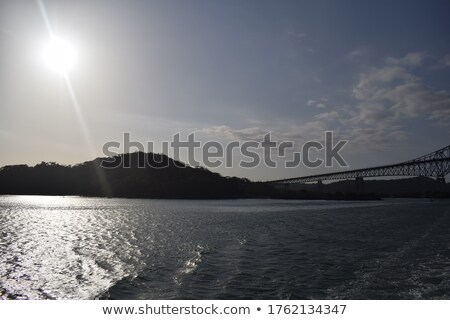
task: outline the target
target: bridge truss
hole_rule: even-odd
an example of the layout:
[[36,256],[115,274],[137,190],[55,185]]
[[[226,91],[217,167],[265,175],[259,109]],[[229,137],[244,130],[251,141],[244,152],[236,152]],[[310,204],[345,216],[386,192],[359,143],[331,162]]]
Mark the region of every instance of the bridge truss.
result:
[[294,184],[314,182],[321,184],[322,181],[327,180],[332,180],[355,179],[361,182],[363,178],[393,176],[421,176],[434,177],[439,181],[445,183],[445,177],[450,171],[450,144],[448,146],[433,152],[408,161],[395,164],[352,170],[323,174],[270,181],[268,181],[269,183],[280,184]]

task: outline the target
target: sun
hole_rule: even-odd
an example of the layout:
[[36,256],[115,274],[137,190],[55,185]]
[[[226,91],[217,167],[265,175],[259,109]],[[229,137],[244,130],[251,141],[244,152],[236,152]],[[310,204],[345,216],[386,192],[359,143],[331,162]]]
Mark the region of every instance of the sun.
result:
[[65,74],[73,68],[77,61],[77,52],[75,48],[67,41],[63,39],[57,38],[52,38],[47,44],[44,48],[43,53],[43,58],[46,65],[58,73]]

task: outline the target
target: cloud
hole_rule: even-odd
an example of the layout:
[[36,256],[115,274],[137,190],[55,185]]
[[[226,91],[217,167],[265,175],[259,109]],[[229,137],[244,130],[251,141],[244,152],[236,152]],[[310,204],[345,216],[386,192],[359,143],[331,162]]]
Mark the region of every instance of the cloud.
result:
[[289,32],[289,35],[298,39],[301,39],[307,36],[306,35],[305,33],[293,32]]
[[362,123],[371,125],[374,124],[379,123],[388,119],[390,115],[388,109],[383,105],[379,103],[366,103],[357,106],[356,112],[353,112],[353,117],[348,120],[354,123]]
[[449,114],[450,104],[450,92],[443,90],[438,91],[425,84],[422,79],[409,72],[406,68],[397,66],[386,66],[378,69],[373,69],[366,73],[362,74],[358,83],[353,90],[354,97],[358,100],[360,104],[358,108],[364,110],[366,105],[372,105],[384,106],[386,111],[390,111],[392,115],[398,118],[403,117],[410,117],[408,118],[421,117],[433,120],[438,120],[446,121],[450,120]]
[[448,54],[444,56],[442,60],[442,64],[447,67],[450,67],[450,54]]
[[362,57],[367,54],[367,48],[366,48],[360,47],[362,48],[358,48],[348,53],[347,53],[345,58],[352,60]]
[[418,81],[418,78],[406,72],[406,71],[403,67],[393,66],[386,66],[388,67],[374,68],[367,72],[360,75],[359,83],[352,90],[355,98],[362,101],[374,101],[379,100],[386,90],[387,90],[397,83],[412,82]]
[[[446,91],[435,91],[432,88],[420,83],[405,83],[385,92],[383,96],[384,98],[393,104],[391,109],[396,112],[397,116],[403,115],[409,117],[416,117],[425,116],[432,120],[440,119],[439,117],[447,114],[450,109],[450,93]],[[450,116],[446,119],[441,120],[450,120]]]
[[317,120],[312,120],[302,124],[282,123],[265,123],[258,127],[251,127],[239,129],[234,129],[227,125],[213,126],[201,129],[201,132],[211,135],[229,140],[248,141],[262,141],[265,135],[270,132],[273,140],[279,141],[291,141],[299,143],[304,143],[310,140],[321,140],[324,136],[324,132],[328,130],[329,128],[325,121]]
[[297,143],[303,143],[309,140],[322,140],[325,131],[334,131],[336,137],[350,140],[348,147],[349,151],[368,150],[382,150],[395,146],[410,136],[407,119],[420,118],[447,126],[450,119],[450,92],[446,90],[436,90],[414,72],[418,66],[422,64],[425,55],[421,53],[412,53],[400,58],[393,58],[385,59],[383,65],[362,72],[349,92],[351,100],[346,104],[336,105],[324,98],[307,100],[306,105],[317,110],[317,114],[311,119],[300,124],[294,123],[289,120],[283,122],[267,121],[250,123],[248,128],[234,129],[228,126],[217,126],[204,129],[204,132],[217,134],[228,139],[249,140],[260,141],[267,132],[272,132],[272,137],[279,141],[293,141]]
[[292,124],[283,126],[281,125],[277,127],[277,129],[274,128],[273,132],[277,135],[276,136],[284,140],[295,141],[299,142],[300,141],[305,142],[309,140],[319,140],[323,138],[324,134],[329,128],[328,124],[324,121],[320,120],[311,120],[313,121],[308,121],[302,124]]
[[421,52],[415,52],[413,53],[409,53],[403,57],[399,58],[394,58],[390,57],[386,60],[388,64],[393,65],[414,66],[421,66],[424,61],[427,55],[425,53]]
[[327,99],[321,99],[319,100],[309,100],[307,101],[307,105],[313,107],[321,109],[321,108],[325,108],[328,106],[324,103],[327,102]]
[[340,132],[340,135],[344,137],[350,141],[349,145],[349,149],[358,150],[362,148],[365,150],[383,150],[394,145],[399,142],[404,141],[407,137],[407,133],[400,128],[395,128],[380,124],[381,125],[367,126],[360,126],[350,127]]
[[338,122],[342,124],[337,130],[341,135],[350,140],[352,146],[364,146],[365,148],[380,149],[393,145],[397,142],[405,140],[408,136],[408,131],[405,125],[405,119],[421,118],[447,126],[450,119],[450,92],[445,90],[437,90],[425,83],[423,79],[415,75],[412,70],[423,63],[426,54],[420,53],[411,53],[401,58],[388,58],[383,66],[371,69],[361,73],[357,82],[351,92],[355,100],[354,104],[334,109],[339,115],[323,113],[316,115],[316,119]]
[[[385,64],[377,68],[372,68],[360,74],[358,80],[351,91],[354,102],[343,106],[327,106],[333,111],[317,113],[314,118],[323,122],[341,136],[350,140],[350,145],[357,148],[362,147],[372,149],[383,149],[405,140],[409,134],[405,120],[415,118],[421,118],[447,126],[450,119],[450,92],[445,90],[437,90],[425,83],[423,79],[412,71],[419,66],[423,65],[426,54],[422,53],[411,53],[399,58],[389,58],[385,60]],[[317,107],[320,102],[319,100],[310,100],[307,105]]]
[[201,131],[205,133],[230,140],[249,141],[260,141],[265,134],[271,130],[267,130],[256,127],[252,127],[241,129],[233,129],[225,124],[220,126],[213,126],[201,129]]
[[332,112],[327,112],[321,113],[316,115],[315,118],[319,120],[332,121],[337,119],[340,117],[339,113],[335,111],[330,111]]

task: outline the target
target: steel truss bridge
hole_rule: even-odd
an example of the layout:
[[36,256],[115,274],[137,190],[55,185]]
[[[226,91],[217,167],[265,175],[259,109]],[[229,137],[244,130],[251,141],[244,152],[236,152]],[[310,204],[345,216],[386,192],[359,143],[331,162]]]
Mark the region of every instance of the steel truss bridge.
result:
[[355,179],[356,183],[357,191],[363,191],[363,179],[371,177],[402,176],[419,176],[434,177],[441,183],[445,184],[445,177],[450,171],[450,144],[448,146],[433,152],[411,160],[394,164],[367,168],[315,175],[270,181],[267,183],[278,184],[285,184],[283,185],[317,182],[319,186],[319,192],[321,189],[322,181],[327,180],[332,180]]

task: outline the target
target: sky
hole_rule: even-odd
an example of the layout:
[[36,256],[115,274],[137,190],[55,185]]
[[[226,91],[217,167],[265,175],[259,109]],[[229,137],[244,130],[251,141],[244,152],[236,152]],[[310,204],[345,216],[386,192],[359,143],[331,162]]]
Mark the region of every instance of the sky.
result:
[[[336,139],[349,140],[341,154],[352,169],[404,161],[449,145],[450,113],[450,1],[260,1],[113,1],[46,1],[0,0],[0,166],[15,164],[33,165],[42,161],[53,161],[63,164],[75,164],[102,156],[102,146],[109,141],[123,141],[123,132],[130,133],[131,138],[142,143],[153,141],[156,147],[180,131],[184,136],[194,131],[200,141],[260,140],[269,130],[278,141],[294,141],[298,146],[311,140],[323,140],[325,131],[333,131]],[[235,167],[212,169],[224,175],[247,177],[255,180],[278,179],[339,170],[339,167],[310,169],[301,166],[292,169],[259,167],[251,169]],[[69,42],[77,52],[77,63],[63,76],[43,63],[42,51],[52,34]]]

